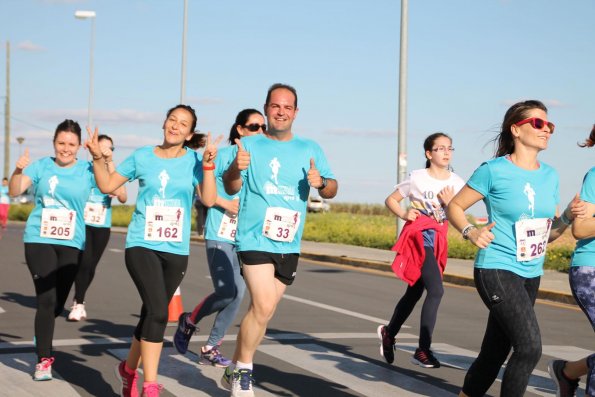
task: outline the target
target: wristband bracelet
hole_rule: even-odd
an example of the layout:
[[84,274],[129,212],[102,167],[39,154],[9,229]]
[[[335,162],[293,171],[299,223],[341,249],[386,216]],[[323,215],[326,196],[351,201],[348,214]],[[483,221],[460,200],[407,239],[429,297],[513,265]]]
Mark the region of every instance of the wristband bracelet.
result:
[[214,163],[209,166],[207,166],[203,165],[203,170],[207,171],[211,170],[215,170],[215,165]]
[[472,224],[468,224],[468,225],[464,227],[462,231],[462,235],[463,239],[468,240],[469,240],[469,233],[472,229],[476,229],[476,226]]
[[563,223],[568,226],[571,225],[572,221],[566,215],[565,210],[564,210],[561,215],[560,218]]

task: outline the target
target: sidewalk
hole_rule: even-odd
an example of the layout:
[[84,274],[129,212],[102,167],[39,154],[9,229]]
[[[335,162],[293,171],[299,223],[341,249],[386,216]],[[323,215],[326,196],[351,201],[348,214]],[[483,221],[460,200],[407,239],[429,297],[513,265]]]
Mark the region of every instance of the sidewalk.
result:
[[[373,269],[392,273],[391,264],[395,256],[393,251],[341,244],[323,243],[308,241],[302,241],[301,251],[301,257],[319,261]],[[567,304],[577,305],[571,293],[567,274],[546,269],[542,277],[538,298]],[[474,286],[473,275],[473,261],[449,258],[444,275],[444,281],[459,285]],[[205,240],[193,232],[190,240],[201,242]],[[111,227],[114,232],[126,233],[126,228],[120,227]]]
[[[347,245],[306,241],[302,241],[302,257],[319,261],[336,263],[385,271],[392,272],[390,266],[395,256],[394,251]],[[538,298],[569,304],[576,304],[571,292],[567,274],[550,270],[545,270],[541,280]],[[473,275],[473,261],[449,258],[447,264],[444,275],[444,281],[455,284],[462,285],[474,286]]]

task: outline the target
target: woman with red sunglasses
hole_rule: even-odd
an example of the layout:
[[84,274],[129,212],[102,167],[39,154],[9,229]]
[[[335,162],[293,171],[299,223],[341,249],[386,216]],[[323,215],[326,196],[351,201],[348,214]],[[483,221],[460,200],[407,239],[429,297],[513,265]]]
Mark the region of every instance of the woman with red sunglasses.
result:
[[[572,259],[569,274],[570,285],[573,296],[595,330],[595,295],[592,290],[595,283],[595,167],[592,167],[584,177],[580,197],[586,203],[587,217],[576,219],[572,226],[573,235],[578,241]],[[558,389],[558,395],[563,397],[574,396],[579,383],[580,377],[587,374],[585,396],[595,396],[595,353],[575,361],[553,360],[548,365],[548,370]],[[584,143],[578,146],[585,147],[595,147],[595,124],[590,135]]]
[[[534,99],[513,104],[505,114],[500,134],[496,138],[497,148],[494,159],[485,162],[477,168],[462,190],[454,197],[447,209],[449,222],[468,240],[479,248],[475,261],[474,278],[477,291],[489,311],[487,326],[479,355],[468,370],[460,396],[483,396],[494,382],[504,361],[508,360],[502,379],[500,395],[508,397],[524,396],[530,376],[541,356],[541,337],[534,306],[539,286],[547,244],[560,236],[576,216],[583,216],[586,207],[576,199],[572,200],[562,213],[558,213],[559,195],[559,176],[552,167],[538,160],[539,153],[546,149],[555,125],[547,120],[547,107],[541,102]],[[490,223],[481,229],[467,221],[464,211],[480,200],[485,201]]]

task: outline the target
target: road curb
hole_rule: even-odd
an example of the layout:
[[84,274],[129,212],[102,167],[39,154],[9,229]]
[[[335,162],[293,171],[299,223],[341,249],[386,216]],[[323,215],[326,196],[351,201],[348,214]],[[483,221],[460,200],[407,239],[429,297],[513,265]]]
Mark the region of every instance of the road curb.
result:
[[[369,260],[365,260],[343,256],[336,256],[306,252],[301,252],[300,256],[304,258],[323,262],[327,262],[357,267],[377,270],[389,273],[392,273],[391,264],[387,262]],[[566,294],[562,292],[540,289],[537,296],[538,299],[573,305],[577,306],[574,297],[570,294]],[[444,282],[463,286],[476,287],[473,278],[448,273],[444,273],[443,278]]]

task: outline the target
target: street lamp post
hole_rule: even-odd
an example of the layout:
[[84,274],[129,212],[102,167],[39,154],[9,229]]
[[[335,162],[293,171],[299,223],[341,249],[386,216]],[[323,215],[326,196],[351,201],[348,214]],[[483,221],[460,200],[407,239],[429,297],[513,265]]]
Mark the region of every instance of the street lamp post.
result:
[[91,28],[90,51],[90,64],[89,87],[88,110],[88,117],[87,124],[90,128],[92,125],[92,107],[93,101],[94,79],[93,75],[94,73],[94,62],[93,60],[95,36],[95,23],[96,15],[95,11],[76,11],[74,16],[78,19],[91,19]]
[[180,103],[183,104],[185,103],[186,89],[186,46],[187,24],[188,4],[188,0],[184,0],[183,26],[182,45],[182,55],[181,84]]
[[[398,149],[397,172],[397,184],[405,180],[407,176],[407,134],[406,130],[407,108],[407,64],[408,42],[408,0],[401,0],[401,18],[400,41],[400,56],[399,79],[399,97],[398,120]],[[404,221],[397,217],[397,238],[399,235],[404,225]],[[406,199],[401,202],[402,207],[406,205]]]

